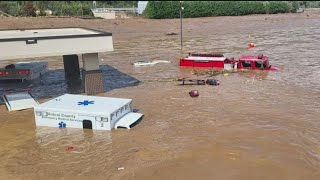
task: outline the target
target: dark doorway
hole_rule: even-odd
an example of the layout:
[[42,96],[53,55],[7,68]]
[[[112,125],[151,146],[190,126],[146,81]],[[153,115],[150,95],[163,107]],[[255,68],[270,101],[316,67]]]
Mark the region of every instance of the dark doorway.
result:
[[83,120],[83,128],[86,129],[92,129],[92,122],[89,120]]

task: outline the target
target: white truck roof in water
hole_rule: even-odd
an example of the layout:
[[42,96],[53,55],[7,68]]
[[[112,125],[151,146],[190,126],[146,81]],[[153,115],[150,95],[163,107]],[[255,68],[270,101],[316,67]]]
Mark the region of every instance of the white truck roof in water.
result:
[[204,61],[222,61],[226,60],[226,57],[207,57],[191,56],[187,56],[189,57],[183,59],[188,60]]
[[38,102],[32,97],[30,93],[26,92],[21,92],[23,93],[17,93],[5,95],[3,97],[5,103],[8,109],[8,111],[14,111],[27,109],[32,108],[37,105],[38,105]]
[[[31,68],[36,67],[40,65],[46,65],[49,63],[46,61],[34,61],[30,62],[18,62],[13,65],[15,65],[15,69],[33,69]],[[2,68],[5,68],[5,66],[1,67],[0,66],[0,70]]]
[[36,106],[37,108],[41,108],[43,110],[53,110],[58,111],[78,113],[97,114],[101,114],[108,115],[114,112],[120,108],[133,101],[130,99],[116,98],[106,97],[88,96],[80,95],[66,94],[61,96],[41,104]]
[[37,66],[42,65],[48,64],[48,62],[35,61],[33,62],[17,62],[15,65],[15,67],[16,69],[21,68],[32,68]]

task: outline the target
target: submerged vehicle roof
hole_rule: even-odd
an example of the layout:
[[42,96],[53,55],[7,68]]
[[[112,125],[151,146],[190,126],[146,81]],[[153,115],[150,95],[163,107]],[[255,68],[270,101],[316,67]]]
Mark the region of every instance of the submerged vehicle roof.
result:
[[120,108],[133,101],[131,100],[133,99],[115,98],[107,97],[89,96],[69,94],[66,94],[36,106],[43,109],[59,111],[66,111],[70,113],[78,113],[101,114],[110,114],[116,111]]
[[261,54],[262,55],[242,55],[239,59],[239,60],[243,60],[258,61],[264,61],[268,60],[268,57]]
[[[14,68],[19,69],[32,68],[41,64],[46,64],[49,62],[41,61],[35,61],[31,62],[18,62],[12,65],[14,65]],[[6,66],[0,67],[0,68],[4,68],[8,66],[10,65],[8,65]]]

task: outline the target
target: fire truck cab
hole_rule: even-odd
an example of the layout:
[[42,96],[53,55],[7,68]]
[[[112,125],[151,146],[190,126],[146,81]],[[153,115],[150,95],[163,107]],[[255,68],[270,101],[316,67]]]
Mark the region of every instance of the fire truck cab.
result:
[[264,54],[259,54],[261,55],[244,55],[240,57],[237,63],[237,68],[240,69],[244,70],[248,69],[253,70],[278,70],[278,68],[269,64],[268,57],[263,55]]

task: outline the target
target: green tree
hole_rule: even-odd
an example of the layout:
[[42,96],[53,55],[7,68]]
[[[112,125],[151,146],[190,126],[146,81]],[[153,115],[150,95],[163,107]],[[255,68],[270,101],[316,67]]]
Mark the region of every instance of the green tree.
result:
[[49,1],[39,1],[38,3],[38,7],[40,11],[40,16],[45,16],[46,14],[46,12],[44,12],[48,9],[49,3]]

